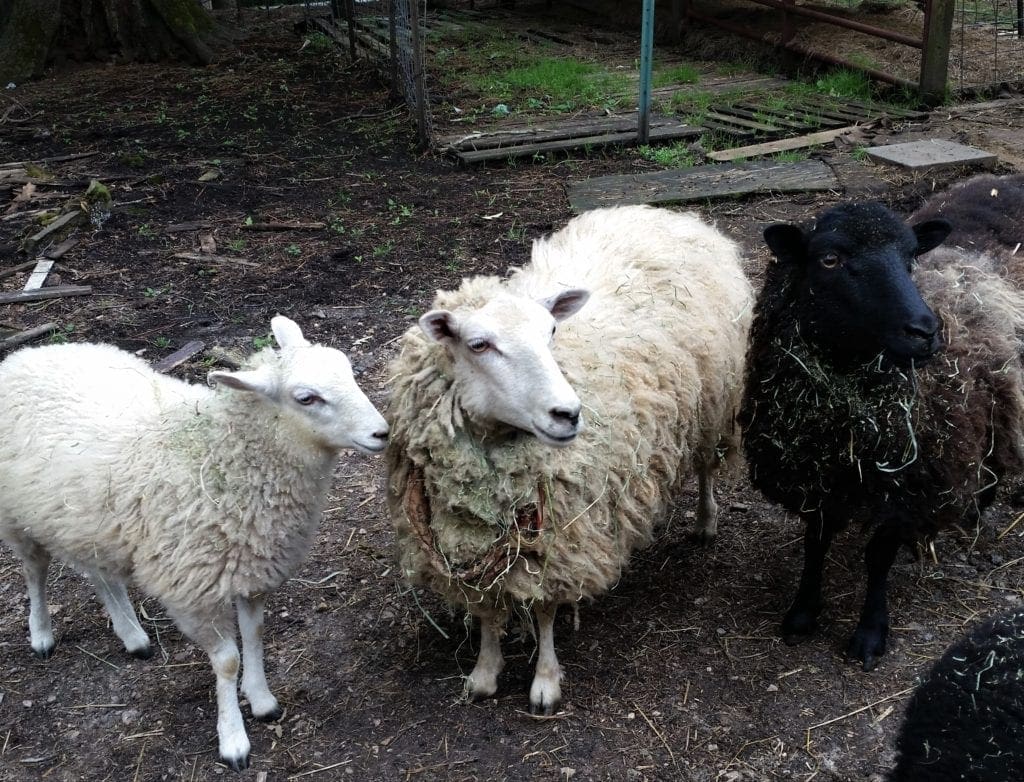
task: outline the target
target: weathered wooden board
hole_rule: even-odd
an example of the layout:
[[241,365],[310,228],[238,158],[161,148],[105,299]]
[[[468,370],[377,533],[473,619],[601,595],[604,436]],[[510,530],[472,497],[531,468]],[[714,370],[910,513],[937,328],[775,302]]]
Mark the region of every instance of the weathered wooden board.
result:
[[[597,147],[613,145],[626,145],[636,143],[637,137],[636,129],[624,132],[568,138],[556,141],[547,141],[488,149],[453,152],[462,164],[476,163],[542,154],[549,152],[558,152],[589,147]],[[698,136],[703,132],[702,128],[681,124],[650,129],[649,141],[660,141],[680,139]]]
[[950,166],[994,166],[998,161],[998,156],[982,150],[941,139],[927,139],[918,141],[867,148],[866,155],[876,162],[889,164],[916,171],[920,171]]
[[712,152],[707,154],[708,159],[722,162],[778,153],[778,152],[804,148],[834,141],[838,137],[855,130],[857,126],[849,126],[841,128],[825,130],[803,136],[786,138],[764,143]]
[[768,191],[784,192],[829,190],[839,187],[833,172],[819,160],[805,160],[793,163],[762,161],[703,166],[687,169],[632,175],[599,177],[570,185],[567,190],[571,207],[578,212],[600,207],[627,204],[655,204],[674,203]]
[[[637,132],[637,113],[600,118],[591,118],[579,120],[549,120],[530,123],[510,124],[468,133],[447,135],[438,139],[438,146],[451,152],[472,151],[510,147],[520,145],[552,142],[567,139],[591,137],[614,133]],[[649,123],[652,130],[672,127],[681,129],[690,127],[689,135],[698,135],[700,129],[685,125],[676,117],[654,116]]]

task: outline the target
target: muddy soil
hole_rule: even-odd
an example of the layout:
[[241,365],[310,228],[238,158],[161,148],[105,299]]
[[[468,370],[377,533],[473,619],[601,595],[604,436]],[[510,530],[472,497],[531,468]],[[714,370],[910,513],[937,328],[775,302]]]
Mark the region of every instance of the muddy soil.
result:
[[[777,629],[801,567],[800,524],[749,488],[741,472],[722,483],[719,539],[706,550],[687,540],[696,492],[683,492],[658,538],[607,596],[557,620],[557,647],[565,673],[563,710],[549,719],[530,718],[527,699],[535,643],[527,630],[513,627],[505,643],[508,662],[497,697],[473,705],[460,702],[461,678],[473,665],[476,637],[459,613],[402,583],[394,569],[380,458],[344,457],[310,561],[269,601],[266,634],[267,675],[286,712],[278,724],[246,721],[253,747],[249,780],[876,780],[892,762],[892,740],[914,680],[968,623],[1020,602],[1024,592],[1018,510],[1000,500],[977,530],[952,531],[937,542],[936,561],[900,556],[891,578],[892,648],[876,671],[866,674],[841,658],[862,596],[862,538],[853,529],[835,548],[827,570],[828,602],[819,636],[796,648],[782,645]],[[94,152],[90,157],[43,163],[35,202],[10,208],[18,188],[0,191],[1,268],[25,261],[16,244],[31,230],[30,218],[8,216],[78,198],[93,177],[107,183],[115,202],[59,261],[47,284],[90,285],[91,295],[0,306],[0,325],[11,332],[54,321],[52,340],[112,342],[155,361],[194,339],[208,348],[173,372],[197,380],[227,356],[246,353],[265,340],[275,312],[295,318],[311,338],[347,350],[372,398],[381,403],[396,338],[428,307],[435,289],[455,286],[464,275],[502,272],[527,260],[530,241],[570,219],[564,184],[591,176],[653,169],[629,150],[482,168],[460,168],[439,155],[416,152],[410,122],[371,69],[306,47],[288,24],[255,24],[235,54],[213,67],[91,65],[63,68],[45,79],[0,94],[0,163]],[[90,588],[76,572],[54,563],[49,584],[58,648],[50,661],[36,661],[27,644],[27,601],[18,563],[4,549],[0,561],[0,780],[201,780],[236,777],[217,759],[213,678],[206,657],[174,628],[155,601],[134,593],[158,653],[148,662],[127,658]],[[840,147],[813,152],[834,168],[842,187],[834,193],[721,200],[695,207],[746,246],[748,271],[758,281],[767,258],[758,236],[767,222],[808,217],[827,204],[848,197],[874,197],[907,212],[964,170],[916,176],[874,166]],[[994,110],[936,112],[930,120],[871,130],[875,142],[933,136],[974,143],[1002,155],[1001,170],[1023,170],[1024,111],[1019,103]],[[322,223],[320,228],[255,232],[251,223]],[[22,274],[2,281],[5,292],[24,285]]]

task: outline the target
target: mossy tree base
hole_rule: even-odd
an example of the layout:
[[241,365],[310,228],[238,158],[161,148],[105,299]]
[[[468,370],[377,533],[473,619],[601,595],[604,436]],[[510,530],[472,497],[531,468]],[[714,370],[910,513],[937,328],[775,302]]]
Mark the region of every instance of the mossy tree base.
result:
[[40,75],[47,64],[55,58],[68,57],[78,60],[109,60],[113,58],[126,62],[176,60],[205,64],[214,60],[214,50],[222,41],[222,35],[211,15],[195,0],[15,0],[0,13],[0,86]]

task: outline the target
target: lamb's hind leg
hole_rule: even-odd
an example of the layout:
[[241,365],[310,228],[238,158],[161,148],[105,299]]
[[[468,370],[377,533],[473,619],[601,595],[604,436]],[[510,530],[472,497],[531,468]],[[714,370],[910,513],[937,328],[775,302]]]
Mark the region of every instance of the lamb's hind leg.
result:
[[263,630],[263,611],[266,598],[262,595],[248,597],[238,596],[237,601],[238,624],[242,640],[242,672],[241,691],[249,701],[253,715],[256,719],[266,722],[277,721],[282,715],[282,711],[275,696],[271,693],[265,677],[262,634]]
[[46,549],[30,540],[10,541],[14,552],[22,561],[30,606],[29,617],[30,644],[34,654],[41,659],[48,659],[54,650],[55,644],[52,628],[52,622],[46,599],[46,586],[47,574],[51,556]]
[[554,623],[557,610],[557,603],[538,603],[534,609],[537,618],[538,640],[538,656],[535,673],[530,693],[530,714],[549,716],[555,713],[561,701],[561,693],[560,684],[562,676],[562,670],[557,658],[554,643]]
[[709,544],[714,540],[717,534],[717,525],[718,507],[714,494],[714,471],[707,467],[699,467],[698,472],[698,501],[696,513],[696,524],[695,537],[700,543]]
[[114,631],[129,654],[140,659],[149,659],[153,653],[148,635],[140,625],[125,586],[123,582],[99,572],[91,572],[90,577],[95,586],[97,594],[109,614]]
[[504,611],[498,611],[480,618],[480,649],[475,667],[466,679],[464,691],[466,698],[471,701],[479,700],[492,696],[497,690],[497,678],[505,666],[501,648],[501,642],[508,614]]

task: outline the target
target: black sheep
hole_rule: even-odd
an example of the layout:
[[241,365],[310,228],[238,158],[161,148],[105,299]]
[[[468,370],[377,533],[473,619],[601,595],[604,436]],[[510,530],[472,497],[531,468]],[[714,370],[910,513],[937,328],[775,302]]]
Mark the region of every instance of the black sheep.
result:
[[844,204],[828,210],[809,228],[776,223],[765,230],[765,239],[775,256],[756,306],[748,357],[746,390],[740,416],[751,480],[769,499],[800,515],[806,523],[804,568],[796,596],[781,625],[786,643],[795,643],[813,633],[821,607],[822,566],[834,536],[852,520],[872,529],[865,553],[867,584],[861,618],[848,644],[847,655],[872,670],[885,650],[888,632],[887,575],[901,545],[914,546],[953,524],[974,525],[1004,476],[1021,470],[1024,384],[1017,334],[1024,331],[1024,297],[999,275],[999,265],[982,253],[922,256],[943,242],[952,227],[943,219],[924,220],[911,227],[881,204]]
[[1024,779],[1024,755],[1021,751],[1021,738],[1024,733],[1024,609],[996,617],[978,626],[966,637],[947,650],[912,696],[897,741],[897,764],[888,777],[889,782],[947,782],[967,780],[974,782],[1005,782]]

